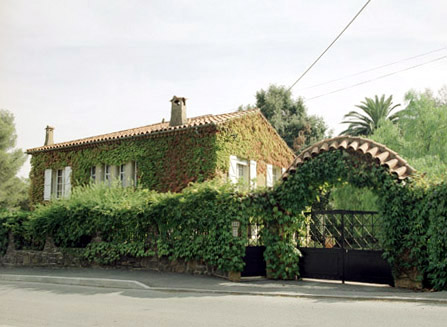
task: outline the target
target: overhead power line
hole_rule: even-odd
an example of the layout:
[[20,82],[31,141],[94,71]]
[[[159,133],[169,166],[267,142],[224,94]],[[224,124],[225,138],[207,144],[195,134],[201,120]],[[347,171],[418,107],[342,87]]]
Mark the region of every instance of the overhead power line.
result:
[[320,55],[301,75],[288,89],[287,91],[290,91],[307,73],[323,56],[335,43],[349,27],[360,14],[366,7],[371,1],[372,0],[368,0],[363,6],[351,20],[337,36],[329,45]]
[[445,59],[447,59],[447,56],[443,56],[429,61],[400,70],[390,73],[376,77],[376,78],[360,82],[346,87],[337,89],[333,91],[316,96],[304,100],[307,102],[311,100],[315,99],[332,94],[336,93],[361,85],[385,78],[399,73],[413,69],[429,64]]
[[306,90],[325,85],[333,83],[342,80],[369,72],[381,69],[390,66],[403,62],[404,62],[431,54],[445,50],[447,50],[447,46],[442,48],[438,49],[427,52],[417,55],[409,57],[396,61],[386,64],[378,66],[368,69],[355,73],[347,75],[344,76],[339,78],[324,82],[312,85],[308,87],[302,88],[299,90]]

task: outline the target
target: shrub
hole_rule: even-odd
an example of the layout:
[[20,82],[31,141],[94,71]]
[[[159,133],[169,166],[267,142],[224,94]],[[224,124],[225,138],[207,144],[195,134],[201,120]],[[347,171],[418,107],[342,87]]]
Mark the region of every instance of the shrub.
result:
[[[31,228],[34,238],[43,241],[47,235],[51,236],[57,246],[68,248],[73,247],[85,247],[84,258],[100,263],[112,263],[124,255],[139,257],[152,255],[167,256],[171,259],[199,260],[225,271],[241,271],[244,264],[242,258],[245,253],[245,238],[233,238],[231,227],[233,221],[239,221],[242,228],[246,228],[250,210],[244,204],[248,198],[235,192],[231,186],[213,181],[200,184],[194,184],[178,194],[166,193],[162,194],[141,189],[114,187],[109,188],[103,185],[89,185],[75,188],[70,199],[53,200],[50,204],[38,206],[32,215]],[[103,242],[90,243],[98,235]]]
[[32,238],[30,233],[29,220],[29,212],[25,211],[17,210],[5,210],[0,213],[0,255],[5,254],[7,249],[8,243],[8,236],[9,232],[12,232],[15,241],[15,245],[16,249],[31,248],[34,246],[40,246],[37,244],[33,243]]

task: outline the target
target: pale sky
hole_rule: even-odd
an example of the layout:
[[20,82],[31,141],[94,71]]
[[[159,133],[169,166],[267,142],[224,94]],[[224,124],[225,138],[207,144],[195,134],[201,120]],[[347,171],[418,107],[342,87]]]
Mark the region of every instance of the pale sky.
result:
[[[155,123],[170,117],[170,99],[174,95],[187,97],[187,117],[236,111],[238,105],[254,103],[256,91],[272,84],[290,86],[335,37],[367,0],[222,1],[62,0],[0,0],[0,108],[10,110],[15,116],[19,148],[25,149],[43,145],[46,124],[55,126],[55,143]],[[447,49],[313,89],[307,87],[434,50],[447,47],[447,0],[373,0],[341,38],[293,90],[293,96],[307,99],[416,65],[447,56]],[[395,103],[403,103],[403,95],[410,89],[422,90],[429,88],[435,91],[447,84],[447,58],[436,62],[306,102],[309,113],[322,116],[336,134],[345,127],[339,124],[346,113],[367,96],[372,97],[376,94],[394,95]],[[30,167],[28,162],[19,173],[27,177]]]

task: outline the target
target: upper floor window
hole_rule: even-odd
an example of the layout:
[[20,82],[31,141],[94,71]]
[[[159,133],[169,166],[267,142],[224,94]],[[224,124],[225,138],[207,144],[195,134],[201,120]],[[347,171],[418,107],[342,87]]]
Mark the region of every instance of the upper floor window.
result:
[[273,167],[272,171],[273,175],[273,181],[274,183],[280,179],[282,174],[281,168],[274,166]]
[[272,187],[276,182],[276,181],[280,180],[281,176],[285,169],[280,167],[274,166],[270,164],[267,164],[266,181],[266,186],[268,187]]
[[257,168],[256,161],[243,159],[235,156],[230,156],[230,161],[229,178],[231,182],[236,184],[241,182],[248,187],[252,188],[256,188]]
[[237,165],[237,173],[238,181],[242,181],[248,185],[249,179],[248,166],[246,162],[238,162]]

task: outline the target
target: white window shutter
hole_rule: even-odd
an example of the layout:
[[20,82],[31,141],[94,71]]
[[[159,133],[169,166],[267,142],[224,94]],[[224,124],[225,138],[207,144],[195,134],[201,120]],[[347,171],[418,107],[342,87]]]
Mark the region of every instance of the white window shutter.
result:
[[230,159],[229,176],[229,180],[234,184],[236,184],[238,181],[237,168],[237,157],[232,155],[231,154]]
[[273,182],[273,166],[271,164],[267,164],[266,179],[266,186],[268,187],[272,187],[274,183]]
[[257,165],[256,161],[250,160],[250,175],[249,173],[250,179],[250,185],[252,189],[256,188],[257,180]]
[[52,177],[52,169],[45,169],[44,178],[44,200],[49,200],[51,199],[51,195]]
[[63,176],[64,182],[64,189],[63,187],[64,192],[63,196],[66,198],[70,197],[71,191],[71,174],[72,170],[70,166],[68,166],[64,168]]

